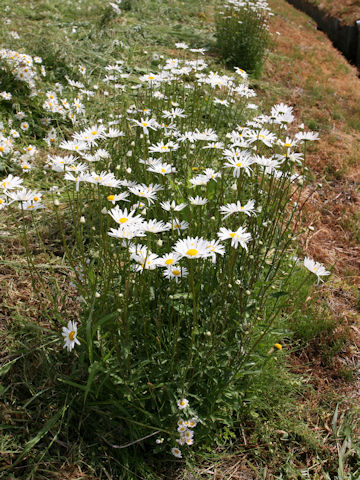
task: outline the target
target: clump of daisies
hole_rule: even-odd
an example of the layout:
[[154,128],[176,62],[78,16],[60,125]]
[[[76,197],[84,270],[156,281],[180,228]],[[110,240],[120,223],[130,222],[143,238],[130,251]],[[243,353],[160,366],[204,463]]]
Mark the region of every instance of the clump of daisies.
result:
[[243,77],[249,72],[258,76],[262,68],[263,63],[270,40],[270,35],[268,29],[268,19],[271,11],[266,0],[226,0],[218,10],[216,17],[216,30],[217,46],[226,62],[230,65],[236,68],[237,73]]
[[30,55],[3,48],[4,49],[0,49],[0,60],[6,65],[8,69],[18,81],[23,82],[27,85],[34,95],[36,92],[36,81],[41,73],[45,76],[45,69],[41,64],[43,60],[39,57],[31,57]]
[[[110,418],[120,423],[124,444],[146,435],[146,427],[178,440],[171,453],[180,458],[194,441],[194,430],[200,417],[207,428],[197,427],[196,438],[210,441],[221,417],[230,425],[251,377],[259,371],[263,336],[270,335],[288,299],[285,294],[298,266],[294,262],[289,272],[284,269],[293,253],[293,227],[301,212],[302,191],[306,173],[304,163],[307,142],[317,140],[316,133],[301,131],[295,135],[293,107],[282,104],[275,105],[268,114],[261,114],[255,91],[249,85],[246,71],[239,67],[232,76],[210,70],[200,50],[178,43],[178,49],[190,51],[180,58],[170,58],[152,72],[130,78],[121,61],[107,65],[95,83],[84,67],[79,65],[82,83],[66,78],[67,85],[52,85],[43,96],[44,126],[43,148],[48,150],[42,165],[52,186],[48,191],[26,187],[36,166],[36,147],[29,141],[14,149],[17,138],[9,123],[0,136],[0,158],[13,154],[15,167],[20,171],[26,160],[33,167],[25,181],[19,172],[0,178],[0,206],[21,217],[22,233],[26,236],[29,224],[36,231],[38,224],[32,210],[45,210],[51,217],[64,246],[64,255],[70,271],[69,284],[76,287],[74,296],[79,306],[80,323],[64,320],[62,333],[66,356],[79,352],[73,360],[80,367],[64,373],[64,381],[71,385],[87,385],[85,401],[105,403]],[[88,117],[87,103],[100,100],[111,109],[111,113]],[[186,398],[180,398],[172,411],[168,394],[179,391],[191,393],[193,411]],[[319,278],[328,274],[317,263],[306,260],[305,266]],[[19,115],[20,140],[30,133],[27,119]],[[60,120],[72,120],[66,136],[57,125]],[[178,437],[168,426],[177,423]],[[113,113],[113,104],[122,106],[123,110]],[[157,448],[170,448],[158,439]]]
[[[179,418],[177,422],[177,431],[179,434],[179,438],[176,439],[176,442],[181,446],[187,445],[189,446],[193,445],[194,441],[194,429],[198,423],[198,417],[192,417],[187,419]],[[189,402],[186,398],[182,398],[177,401],[178,409],[184,412],[188,410],[189,406]],[[174,456],[178,458],[182,458],[182,451],[177,447],[173,447],[171,452]]]

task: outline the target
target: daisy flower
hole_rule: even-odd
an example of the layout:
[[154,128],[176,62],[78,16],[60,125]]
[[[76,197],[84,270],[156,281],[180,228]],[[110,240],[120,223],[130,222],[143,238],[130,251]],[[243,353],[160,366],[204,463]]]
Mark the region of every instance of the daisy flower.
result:
[[15,176],[15,177],[11,174],[10,173],[7,177],[2,180],[0,180],[0,188],[6,189],[9,190],[18,188],[22,185],[23,181],[24,180],[19,177]]
[[157,254],[152,253],[145,248],[143,252],[144,253],[132,253],[131,255],[131,259],[135,261],[138,265],[134,267],[134,271],[138,272],[142,272],[145,270],[152,270],[156,269],[159,265],[159,258]]
[[117,228],[118,229],[111,228],[109,233],[108,231],[109,236],[121,239],[125,239],[130,240],[134,238],[142,237],[146,236],[144,231],[140,225],[138,224],[125,224],[124,226],[122,225]]
[[192,419],[188,420],[188,427],[192,428],[196,427],[197,423],[198,423],[198,419],[194,417]]
[[142,228],[143,226],[144,231],[154,233],[162,233],[162,232],[170,230],[171,226],[171,224],[166,224],[162,221],[159,221],[155,219],[151,219],[143,224]]
[[274,144],[276,140],[276,136],[272,133],[265,129],[262,129],[258,132],[254,132],[253,136],[251,137],[253,141],[258,140],[262,141],[265,145],[270,147]]
[[164,153],[177,150],[179,146],[175,143],[171,141],[165,144],[161,141],[154,145],[152,145],[149,147],[149,151],[151,152]]
[[182,454],[180,450],[181,449],[179,449],[175,447],[171,449],[171,451],[172,455],[176,457],[177,458],[182,458]]
[[205,258],[211,255],[210,254],[207,248],[208,243],[202,238],[197,237],[193,238],[188,236],[186,239],[179,239],[176,243],[174,247],[174,251],[182,256],[190,259]]
[[143,223],[143,218],[139,215],[135,215],[135,211],[128,211],[128,208],[122,209],[117,205],[107,213],[115,220],[115,222],[121,225],[127,224],[127,226],[136,224],[138,225]]
[[221,230],[217,234],[218,236],[221,240],[232,239],[231,244],[234,248],[237,248],[239,244],[248,251],[247,244],[252,238],[250,233],[246,232],[246,230],[242,227],[240,227],[235,231],[230,230],[223,227],[219,229]]
[[115,138],[120,137],[125,135],[126,134],[118,129],[114,128],[109,128],[109,129],[106,135],[109,138]]
[[224,146],[223,142],[210,142],[210,143],[202,147],[202,149],[223,149],[224,147]]
[[245,205],[241,205],[240,200],[235,203],[230,203],[226,205],[220,207],[220,211],[224,216],[225,214],[224,219],[234,213],[242,212],[249,216],[254,213],[255,204],[255,200],[249,200]]
[[[250,167],[254,162],[252,156],[246,151],[241,151],[238,149],[235,150],[233,148],[232,150],[223,152],[225,157],[226,155],[227,161],[224,165],[225,168],[233,168],[233,177],[238,178],[242,169],[243,169],[248,176],[250,176],[252,171]],[[225,152],[231,152],[231,156],[226,154]]]
[[186,43],[180,42],[179,43],[175,43],[175,47],[179,49],[188,49],[189,47]]
[[304,261],[304,265],[308,270],[316,275],[318,279],[318,284],[321,280],[323,283],[323,280],[319,277],[330,275],[331,272],[327,271],[324,266],[320,263],[313,260],[308,257],[305,257]]
[[194,197],[189,197],[190,204],[193,205],[201,206],[206,204],[207,202],[208,204],[208,199],[198,196]]
[[179,254],[172,252],[169,253],[164,255],[159,259],[159,265],[163,267],[168,267],[176,265],[179,260],[180,260],[181,256]]
[[174,119],[179,117],[180,118],[185,118],[186,116],[184,113],[185,110],[178,108],[172,108],[171,111],[164,110],[163,113],[163,117],[166,118]]
[[319,134],[315,132],[310,131],[308,132],[297,132],[299,133],[295,134],[295,138],[299,141],[314,141],[319,140]]
[[242,69],[238,67],[235,67],[235,72],[239,75],[244,79],[246,79],[248,76],[248,74]]
[[157,197],[156,196],[158,191],[163,189],[163,187],[162,186],[157,184],[153,185],[153,184],[148,185],[144,184],[139,184],[135,186],[133,186],[128,188],[131,193],[140,197],[147,199],[147,200],[149,204],[153,203],[156,199]]
[[182,398],[177,401],[177,405],[179,410],[182,410],[189,406],[189,402],[186,398]]
[[62,330],[62,334],[64,338],[64,347],[62,348],[66,348],[71,352],[75,345],[75,344],[80,345],[80,343],[78,339],[77,338],[77,322],[69,321],[67,325],[67,327],[63,327]]
[[225,247],[221,244],[219,240],[213,240],[209,241],[207,246],[206,248],[208,251],[213,263],[216,263],[216,254],[219,254],[223,256],[225,252]]
[[217,178],[221,177],[221,172],[216,172],[214,169],[210,168],[206,168],[203,173],[203,175],[204,175],[211,180],[217,181]]
[[132,122],[134,122],[136,126],[138,126],[142,128],[145,135],[149,135],[149,129],[155,130],[158,128],[158,124],[156,120],[152,118],[148,118],[144,119],[142,117],[140,121],[133,119]]
[[229,106],[229,104],[228,100],[225,99],[223,100],[215,97],[214,100],[214,104],[218,104],[223,105],[227,107]]
[[164,210],[168,211],[172,210],[176,211],[180,211],[186,207],[187,205],[188,204],[182,203],[177,205],[174,200],[171,203],[168,201],[165,202],[161,202],[160,205]]
[[64,177],[65,180],[76,182],[76,190],[78,193],[80,186],[80,182],[82,181],[86,181],[87,175],[88,174],[80,173],[80,174],[75,176],[73,173],[69,172],[67,172]]
[[164,175],[168,174],[175,173],[177,172],[176,168],[171,165],[166,163],[156,162],[157,163],[152,163],[147,170],[154,173],[158,173],[164,176]]
[[15,201],[23,202],[27,202],[32,201],[35,197],[40,199],[41,195],[42,194],[29,190],[25,189],[27,188],[21,188],[23,189],[12,192],[4,191],[5,195],[11,199],[11,203]]
[[129,193],[127,192],[123,192],[119,194],[111,194],[107,196],[107,200],[113,203],[114,204],[118,201],[124,201],[128,202],[130,201],[126,199],[129,195]]
[[177,230],[180,235],[180,230],[184,230],[188,228],[189,227],[189,223],[185,221],[181,221],[177,218],[174,218],[172,221],[167,224],[172,230]]
[[174,280],[177,282],[182,278],[186,277],[188,275],[188,271],[185,267],[173,266],[175,267],[170,267],[165,270],[163,274],[165,278],[172,280]]

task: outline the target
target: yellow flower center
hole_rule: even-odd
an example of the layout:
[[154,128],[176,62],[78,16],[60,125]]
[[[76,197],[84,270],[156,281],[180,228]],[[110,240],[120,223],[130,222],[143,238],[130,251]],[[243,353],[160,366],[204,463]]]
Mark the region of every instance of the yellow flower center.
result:
[[90,132],[93,134],[91,135],[95,135],[99,132],[95,131]]
[[195,256],[199,253],[198,250],[194,249],[190,249],[185,253],[190,256]]
[[178,270],[174,270],[172,271],[173,275],[176,275],[177,276],[181,274],[182,273]]
[[165,263],[167,265],[172,265],[173,264],[173,260],[174,259],[170,258],[166,260]]
[[166,169],[162,168],[161,171],[163,173],[167,172],[166,171]]
[[237,163],[236,164],[237,167],[242,167],[243,165],[243,163],[241,162],[239,162]]
[[228,235],[232,238],[236,237],[235,236],[235,233],[231,233]]
[[291,143],[285,143],[284,146],[287,147],[291,147]]
[[129,218],[123,217],[119,219],[119,223],[123,224],[124,223],[128,221],[128,219]]
[[76,333],[75,331],[71,331],[69,334],[69,338],[71,341],[75,341],[74,340]]
[[39,197],[35,196],[37,197],[33,197],[35,198],[33,199],[35,202],[39,201]]
[[148,123],[144,122],[142,122],[142,125],[145,127],[149,126],[148,125]]
[[4,147],[0,146],[0,151],[3,152],[4,151]]
[[115,195],[110,195],[106,198],[110,201],[113,201],[115,197]]

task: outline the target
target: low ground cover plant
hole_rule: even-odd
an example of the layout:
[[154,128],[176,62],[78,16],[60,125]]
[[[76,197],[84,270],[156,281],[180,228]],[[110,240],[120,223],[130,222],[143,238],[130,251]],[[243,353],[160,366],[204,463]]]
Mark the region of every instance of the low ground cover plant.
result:
[[[55,425],[59,425],[58,435],[64,430],[107,445],[115,445],[120,459],[130,451],[170,454],[178,458],[191,456],[195,446],[210,445],[217,430],[225,427],[237,429],[243,412],[257,395],[251,387],[254,376],[261,375],[273,354],[282,348],[280,341],[286,330],[286,307],[298,290],[330,273],[320,264],[306,258],[303,265],[297,257],[294,241],[301,210],[308,195],[304,193],[306,144],[318,138],[314,132],[294,131],[292,107],[278,103],[266,114],[261,113],[259,102],[244,70],[237,68],[234,76],[212,71],[202,57],[203,51],[177,42],[178,57],[164,59],[153,71],[139,75],[129,69],[124,58],[107,65],[96,78],[82,65],[77,66],[81,80],[68,78],[62,83],[46,83],[42,59],[8,49],[0,50],[3,69],[25,83],[37,109],[42,108],[41,127],[47,131],[39,148],[26,140],[41,133],[29,112],[22,111],[17,90],[1,92],[2,103],[6,106],[0,140],[1,159],[6,172],[0,180],[2,209],[19,225],[34,285],[50,307],[44,313],[52,327],[39,333],[41,352],[45,352],[43,366],[55,372],[54,395],[58,400],[40,435],[28,444],[18,461]],[[42,237],[40,218],[45,214],[62,247],[57,260],[69,269],[66,288],[46,283],[34,260],[34,245],[50,258],[51,251]],[[69,317],[58,306],[70,294],[78,309]],[[48,187],[40,190],[30,179],[44,169]],[[96,102],[99,110],[90,107]]]

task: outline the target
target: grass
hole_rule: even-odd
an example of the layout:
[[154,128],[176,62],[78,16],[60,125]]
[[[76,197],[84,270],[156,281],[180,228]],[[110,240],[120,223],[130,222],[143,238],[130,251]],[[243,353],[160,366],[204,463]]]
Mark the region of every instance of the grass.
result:
[[[339,353],[354,341],[348,333],[338,334],[335,322],[337,304],[325,289],[320,304],[307,301],[307,292],[298,298],[306,308],[298,305],[294,311],[302,310],[301,315],[292,319],[291,328],[280,329],[286,348],[272,358],[264,375],[254,379],[264,387],[260,398],[249,397],[242,427],[243,434],[235,439],[231,429],[225,429],[216,438],[217,447],[201,454],[179,473],[168,461],[154,478],[214,478],[214,470],[219,478],[255,476],[266,479],[309,478],[356,479],[359,472],[358,411],[346,397],[355,375],[351,369],[336,366]],[[80,61],[90,68],[96,68],[99,61],[105,64],[119,53],[130,60],[128,64],[140,71],[152,65],[152,52],[172,55],[168,46],[175,40],[191,42],[193,46],[207,46],[211,43],[213,28],[211,21],[212,5],[194,2],[185,9],[183,2],[172,2],[171,6],[158,2],[138,2],[121,19],[113,18],[100,3],[92,2],[90,12],[81,9],[74,41],[66,40],[62,27],[71,28],[74,13],[64,5],[36,4],[32,12],[24,1],[13,19],[12,28],[19,31],[30,52],[39,54],[39,48],[54,72],[54,78],[62,78],[65,71],[75,75],[75,67]],[[15,359],[8,352],[15,349],[22,357],[14,362],[9,383],[8,376],[2,389],[4,426],[1,450],[6,465],[18,458],[27,442],[50,421],[53,407],[48,395],[55,388],[54,375],[47,358],[34,350],[38,325],[46,326],[46,322],[26,271],[20,243],[6,235],[2,248],[2,271],[5,281],[0,288],[7,294],[2,297],[1,311],[5,319],[6,330],[1,340],[5,364]],[[300,14],[292,25],[276,25],[283,35],[276,49],[283,50],[270,56],[267,73],[259,82],[259,91],[267,93],[270,102],[285,100],[294,103],[310,128],[319,129],[323,139],[318,149],[310,155],[317,180],[325,181],[325,199],[331,197],[331,182],[339,180],[338,155],[345,156],[338,142],[328,148],[327,142],[332,104],[327,94],[325,78],[313,89],[314,78],[322,73],[321,67],[305,86],[299,74],[280,75],[285,64],[297,69],[310,71],[316,61],[317,50],[324,48],[314,31],[310,40],[303,34],[305,42],[313,42],[314,48],[303,60],[296,49],[293,57],[285,43],[297,27],[307,21]],[[68,412],[62,411],[61,415],[38,441],[14,471],[14,478],[115,478],[136,478],[130,462],[118,465],[108,447],[95,441],[93,446],[87,437],[80,442],[71,435],[59,438],[59,425]],[[352,124],[357,115],[348,86],[337,108],[342,115],[337,119],[340,132],[347,129],[355,136]],[[37,261],[42,263],[45,278],[50,279],[55,273],[60,285],[62,281],[61,266],[38,255]],[[338,73],[334,80],[336,93],[347,80],[340,78],[347,69],[338,59],[334,67]],[[345,259],[337,267],[336,274],[340,276],[354,264],[353,254],[346,252]],[[132,39],[134,46],[129,53],[112,44],[118,38]],[[285,3],[276,0],[275,4],[287,18],[294,19],[295,15]],[[56,246],[56,229],[44,229],[48,242]],[[351,165],[339,177],[348,184],[352,170]],[[75,313],[75,306],[65,298],[64,311]],[[349,251],[349,242],[343,235],[334,246],[345,246]],[[306,95],[294,98],[294,86],[305,90]],[[326,214],[317,219],[317,230],[321,229],[327,219]],[[149,480],[155,474],[139,470],[138,475]],[[319,254],[316,243],[310,241],[306,248]],[[350,226],[345,222],[342,228],[355,234],[351,216]],[[9,219],[2,217],[3,229],[11,228]],[[47,43],[40,41],[34,32],[42,32]],[[353,307],[352,293],[347,293],[349,300],[349,313]],[[331,172],[326,172],[329,157],[334,166]],[[313,205],[307,216],[311,219],[317,210]],[[345,146],[347,157],[352,148],[349,141]],[[341,287],[334,285],[334,296],[339,295]],[[2,44],[10,45],[3,30]],[[348,85],[355,85],[350,69]],[[320,252],[328,262],[331,252]],[[47,178],[38,178],[42,185],[46,186]],[[88,34],[89,25],[99,24]],[[331,394],[323,381],[328,378]],[[38,467],[23,469],[36,462]],[[276,85],[273,89],[274,75],[276,71]],[[8,375],[6,366],[2,373]],[[135,27],[141,22],[141,30]],[[327,62],[329,69],[333,60]]]
[[359,0],[342,0],[340,3],[336,0],[310,0],[310,2],[322,9],[328,12],[333,16],[341,19],[345,23],[351,25],[360,18],[360,4]]

